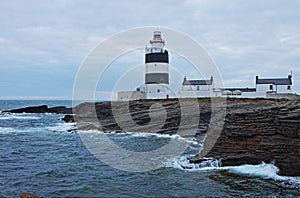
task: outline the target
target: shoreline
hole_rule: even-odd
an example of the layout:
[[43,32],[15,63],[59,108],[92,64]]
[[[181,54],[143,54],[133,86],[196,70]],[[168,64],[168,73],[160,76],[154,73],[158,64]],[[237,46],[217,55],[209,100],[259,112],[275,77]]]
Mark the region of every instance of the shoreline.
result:
[[[157,129],[157,125],[151,123],[151,119],[167,117],[162,126],[155,132],[163,134],[176,134],[179,126],[189,131],[197,129],[196,134],[188,133],[180,136],[207,133],[207,137],[212,133],[207,130],[214,127],[218,123],[214,118],[225,111],[224,124],[220,133],[213,146],[209,146],[210,138],[206,138],[203,148],[199,154],[189,159],[191,163],[201,163],[202,157],[213,157],[220,160],[222,166],[226,166],[248,164],[259,164],[263,161],[267,163],[274,163],[280,170],[279,174],[290,176],[300,176],[300,153],[300,100],[272,99],[257,98],[253,99],[247,99],[229,98],[225,101],[224,98],[203,98],[199,99],[183,99],[182,101],[188,104],[187,107],[189,114],[187,114],[188,121],[181,123],[181,107],[177,99],[161,100],[140,100],[128,102],[89,102],[80,104],[72,109],[74,116],[66,113],[69,109],[64,113],[62,107],[56,108],[57,112],[66,114],[65,121],[75,121],[79,130],[89,130],[94,129],[106,132],[113,131],[148,132],[153,132],[153,129]],[[198,102],[200,113],[195,112],[192,105],[195,105],[195,101]],[[156,104],[160,104],[153,111],[150,118],[149,109]],[[198,124],[190,125],[190,122],[195,122],[199,120]],[[166,115],[162,114],[162,110],[166,111]],[[125,117],[124,112],[130,113]],[[5,111],[8,112],[18,112],[16,111]],[[20,109],[24,112],[24,107]],[[117,122],[115,117],[118,117]]]

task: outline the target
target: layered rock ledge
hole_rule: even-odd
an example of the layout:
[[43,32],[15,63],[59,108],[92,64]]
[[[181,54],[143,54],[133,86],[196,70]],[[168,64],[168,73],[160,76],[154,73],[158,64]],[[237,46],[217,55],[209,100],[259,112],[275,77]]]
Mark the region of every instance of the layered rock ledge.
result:
[[[179,126],[182,131],[187,131],[190,129],[198,129],[198,133],[202,133],[206,132],[211,115],[211,105],[210,100],[206,100],[200,104],[197,99],[181,101],[181,102],[175,99],[171,100],[145,100],[126,102],[109,102],[87,103],[80,104],[73,109],[75,116],[74,116],[78,129],[82,130],[97,129],[103,131],[120,131],[161,133],[174,134],[178,132]],[[196,106],[198,110],[195,109]]]
[[[158,103],[162,106],[152,110],[151,119],[163,117],[161,112],[165,110],[167,114],[163,127],[156,131],[159,133],[177,133],[179,126],[187,130],[197,130],[197,134],[207,132],[207,136],[204,142],[204,146],[199,155],[189,159],[191,163],[201,163],[204,157],[212,157],[220,159],[221,166],[226,166],[247,164],[274,163],[280,170],[280,174],[287,175],[300,176],[300,101],[294,100],[256,99],[229,99],[226,101],[219,99],[198,99],[199,105],[200,113],[194,109],[195,105],[195,100],[186,100],[185,101],[189,114],[182,120],[181,104],[176,100],[171,100],[167,101],[163,100],[157,101],[153,100],[135,101],[128,103],[121,102],[109,103],[86,103],[75,107],[76,116],[75,119],[80,129],[96,129],[104,131],[119,130],[145,132],[154,132],[150,129],[157,127],[150,122],[149,110],[153,104]],[[192,133],[183,133],[182,136],[196,135]],[[130,116],[124,116],[127,111]],[[198,118],[198,124],[195,124]],[[118,117],[117,122],[115,117]]]
[[270,100],[253,100],[243,101],[234,99],[228,101],[226,117],[222,131],[217,141],[209,151],[205,151],[205,145],[200,154],[190,159],[190,162],[195,163],[201,162],[204,152],[206,157],[212,157],[220,159],[221,166],[227,166],[247,164],[258,164],[262,162],[270,163],[274,163],[280,170],[279,174],[294,176],[300,176],[300,101]]
[[53,109],[46,106],[24,108],[8,112],[17,113],[27,112],[30,113],[58,113],[69,114],[73,112],[75,115],[66,115],[64,119],[66,122],[75,121],[79,130],[87,130],[94,129],[104,131],[152,132],[174,134],[176,133],[184,137],[189,137],[194,136],[200,133],[207,133],[201,152],[197,155],[189,159],[191,163],[201,163],[204,157],[212,157],[220,160],[222,166],[226,166],[247,164],[274,163],[280,170],[280,174],[285,175],[300,176],[300,100],[250,99],[218,99],[207,99],[185,99],[180,102],[176,99],[168,100],[145,100],[126,102],[110,102],[84,103],[77,106],[72,109],[57,107]]

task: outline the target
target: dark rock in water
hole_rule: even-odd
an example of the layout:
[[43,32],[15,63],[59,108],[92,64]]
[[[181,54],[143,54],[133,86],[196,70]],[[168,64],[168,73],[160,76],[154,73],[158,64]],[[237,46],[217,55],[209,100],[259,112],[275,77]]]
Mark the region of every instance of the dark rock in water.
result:
[[190,163],[193,163],[198,164],[203,162],[206,161],[206,158],[201,158],[203,157],[199,158],[201,157],[197,158],[193,157],[194,158],[190,158],[188,159]]
[[70,122],[74,122],[74,116],[72,115],[66,115],[60,120],[62,120],[68,123]]
[[48,106],[46,105],[40,105],[42,106],[38,106],[28,107],[16,109],[5,111],[3,111],[3,112],[7,113],[5,112],[10,113],[47,113],[48,109]]
[[67,130],[67,132],[72,133],[77,133],[77,129],[78,130],[76,126],[75,126],[72,128]]
[[56,107],[48,108],[48,113],[63,114],[72,114],[72,108],[68,108],[64,106],[58,106]]
[[19,198],[38,198],[40,197],[33,194],[25,192],[24,192],[20,194]]
[[48,107],[47,105],[43,105],[39,106],[35,106],[22,108],[10,110],[4,111],[2,112],[7,113],[47,113],[64,114],[71,114],[72,112],[72,108],[68,108],[64,106],[53,107],[49,108]]

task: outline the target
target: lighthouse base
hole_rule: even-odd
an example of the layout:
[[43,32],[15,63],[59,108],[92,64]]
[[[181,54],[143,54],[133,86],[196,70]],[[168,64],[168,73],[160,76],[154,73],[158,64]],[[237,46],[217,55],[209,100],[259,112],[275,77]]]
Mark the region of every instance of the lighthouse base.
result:
[[146,99],[168,99],[170,91],[167,85],[163,84],[150,84],[146,85]]

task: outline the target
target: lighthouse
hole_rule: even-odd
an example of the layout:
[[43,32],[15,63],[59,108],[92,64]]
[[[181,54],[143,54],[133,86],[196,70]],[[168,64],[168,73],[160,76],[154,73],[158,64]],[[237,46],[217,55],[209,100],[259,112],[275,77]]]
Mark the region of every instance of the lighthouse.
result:
[[145,60],[145,90],[147,99],[154,99],[169,98],[169,56],[168,51],[164,49],[165,42],[162,38],[160,31],[154,31],[152,40],[150,40],[150,47],[146,47]]

